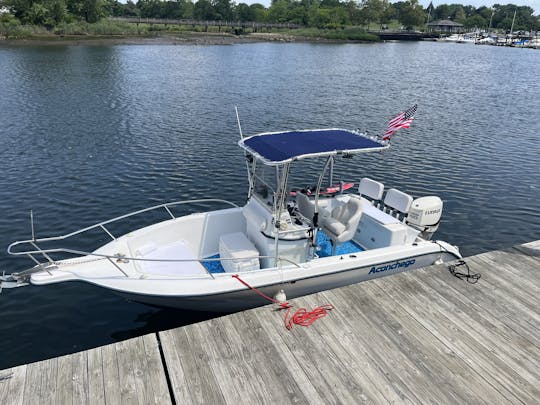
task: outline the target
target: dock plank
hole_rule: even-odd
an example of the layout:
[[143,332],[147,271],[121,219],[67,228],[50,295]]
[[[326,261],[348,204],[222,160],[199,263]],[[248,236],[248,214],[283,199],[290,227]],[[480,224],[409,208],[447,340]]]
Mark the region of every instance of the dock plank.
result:
[[133,343],[130,348],[132,362],[131,367],[133,370],[138,401],[140,405],[154,403],[154,395],[152,387],[145,383],[148,379],[147,370],[148,372],[148,363],[147,363],[145,347],[143,339],[136,339]]
[[[285,363],[282,362],[279,355],[280,348],[276,347],[265,332],[259,320],[260,317],[254,317],[250,312],[242,314],[245,316],[230,317],[226,320],[230,321],[230,330],[237,335],[237,341],[244,341],[244,345],[239,347],[245,352],[242,354],[250,366],[250,371],[256,373],[258,381],[264,382],[267,387],[264,393],[266,399],[270,398],[274,398],[280,403],[308,403],[307,399],[303,394],[302,390],[298,386],[292,374]],[[257,392],[257,387],[259,383],[251,385],[251,392]]]
[[129,341],[122,341],[115,344],[118,366],[118,374],[119,378],[118,382],[120,386],[121,402],[123,404],[139,404],[137,393],[134,371],[131,364],[132,362]]
[[279,358],[289,366],[297,384],[299,384],[306,393],[306,398],[320,399],[321,403],[337,403],[339,399],[332,389],[330,380],[326,379],[324,374],[326,365],[317,366],[304,345],[300,344],[296,339],[291,339],[288,333],[283,326],[282,318],[285,314],[278,312],[273,312],[273,308],[267,307],[268,312],[273,314],[273,316],[263,316],[259,317],[261,324],[268,335],[282,350],[279,353]]
[[278,347],[283,349],[279,351],[279,357],[288,367],[297,385],[301,387],[306,398],[310,404],[317,403],[332,402],[324,399],[326,395],[324,392],[320,393],[317,391],[321,389],[322,384],[318,384],[310,375],[314,368],[304,370],[302,362],[298,360],[295,354],[295,347],[292,348],[287,345],[287,334],[282,327],[276,327],[275,319],[281,318],[282,314],[274,312],[272,316],[264,316],[259,319],[269,339]]
[[122,405],[120,383],[120,379],[118,362],[115,345],[107,345],[102,347],[102,365],[104,384],[104,391],[105,403],[113,405]]
[[[393,389],[392,384],[387,375],[377,364],[373,359],[370,352],[364,345],[360,344],[357,338],[357,333],[352,331],[350,323],[348,319],[341,318],[334,318],[332,324],[325,322],[319,322],[316,326],[321,336],[325,338],[326,344],[333,345],[333,350],[336,355],[343,359],[348,371],[354,376],[354,380],[360,385],[365,392],[360,395],[363,401],[376,403],[393,402],[403,402],[405,397],[402,393]],[[339,308],[348,304],[343,301],[339,301],[337,296],[330,292],[327,294],[321,294],[321,297],[306,297],[306,301],[308,308],[313,308],[321,305],[321,301],[317,300],[322,297],[326,297],[338,308],[328,313],[335,317],[339,312]],[[382,383],[385,379],[387,383]]]
[[40,404],[46,405],[48,404],[52,405],[56,405],[55,400],[56,384],[58,371],[58,358],[53,358],[46,361],[40,362],[41,375],[40,388],[40,396],[41,400]]
[[15,367],[1,371],[0,374],[0,404],[9,404],[18,405],[23,404],[27,368],[26,364],[21,366]]
[[[434,385],[440,387],[449,398],[452,403],[478,403],[486,400],[492,403],[500,402],[506,399],[500,395],[492,395],[485,381],[467,367],[465,362],[460,358],[443,342],[435,339],[432,333],[421,325],[416,318],[406,311],[404,307],[388,299],[388,293],[377,284],[373,283],[365,286],[366,293],[374,298],[372,299],[379,303],[381,318],[380,323],[388,326],[386,332],[398,338],[402,349],[423,374],[423,379],[430,379]],[[475,391],[462,390],[461,386],[472,385],[476,387]],[[484,388],[489,395],[480,394]],[[430,341],[431,345],[425,345],[425,341]]]
[[171,399],[166,379],[164,367],[161,362],[159,343],[155,334],[142,336],[142,341],[144,344],[144,351],[146,359],[146,375],[151,384],[148,384],[151,389],[152,394],[149,398],[149,403],[160,404],[170,403]]
[[[513,292],[519,291],[519,294],[512,293],[504,294],[505,300],[515,300],[526,308],[533,311],[532,315],[536,316],[538,321],[540,317],[534,312],[534,308],[537,298],[540,293],[540,287],[534,283],[531,283],[526,270],[529,264],[524,260],[519,260],[520,268],[512,267],[505,255],[485,254],[473,259],[477,264],[482,265],[486,268],[486,280],[490,283],[499,288],[503,287],[504,291]],[[503,272],[497,270],[504,268]]]
[[220,382],[217,378],[212,367],[210,367],[211,359],[210,354],[205,345],[201,344],[207,335],[198,324],[188,326],[185,330],[185,336],[188,344],[180,349],[185,350],[185,356],[187,363],[185,366],[188,379],[184,382],[189,385],[193,403],[224,403],[223,393],[220,387]]
[[[201,344],[209,351],[209,362],[208,366],[212,368],[215,378],[219,381],[230,381],[230,383],[221,384],[220,389],[224,401],[230,403],[230,402],[243,401],[255,403],[259,403],[263,401],[267,390],[266,385],[262,382],[258,373],[251,374],[246,366],[252,360],[250,355],[241,352],[242,348],[248,346],[242,341],[242,337],[233,330],[233,326],[229,319],[221,319],[218,321],[213,321],[196,326],[200,330]],[[259,389],[256,388],[260,385]]]
[[72,355],[67,355],[57,358],[58,370],[56,383],[55,396],[54,402],[57,404],[73,404],[73,366]]
[[[482,340],[478,340],[471,336],[471,324],[463,324],[455,323],[449,311],[440,310],[437,300],[426,301],[424,297],[431,297],[421,290],[419,283],[415,282],[414,277],[401,277],[399,281],[388,277],[380,285],[385,287],[386,292],[410,312],[417,314],[417,318],[421,325],[427,329],[440,341],[450,348],[457,356],[466,361],[470,368],[480,374],[498,391],[502,393],[510,401],[514,402],[518,401],[533,402],[536,389],[521,375],[510,367],[495,351],[495,347],[485,347]],[[505,341],[500,340],[499,344],[504,345]],[[486,389],[486,393],[492,391]]]
[[88,352],[78,352],[71,355],[72,361],[73,400],[73,403],[80,405],[90,404],[90,399],[88,391]]
[[[343,306],[339,306],[337,312],[343,313],[346,318],[355,322],[350,322],[353,334],[357,335],[358,345],[371,352],[374,359],[394,383],[395,389],[399,392],[406,393],[406,397],[413,402],[435,402],[439,401],[450,402],[452,398],[439,386],[433,383],[431,378],[425,378],[429,373],[422,364],[412,355],[414,348],[410,347],[403,338],[402,333],[395,334],[390,325],[385,324],[385,320],[379,317],[382,311],[378,308],[380,304],[362,290],[344,288],[335,290],[330,292],[343,300]],[[398,325],[393,325],[397,330],[402,328]],[[334,302],[329,293],[330,302]],[[375,307],[378,311],[372,311]]]
[[26,380],[23,397],[23,403],[28,404],[37,404],[41,403],[40,392],[41,371],[40,370],[42,362],[30,363],[32,364],[27,365],[26,372]]
[[[302,351],[301,358],[304,362],[304,367],[317,368],[321,374],[321,378],[325,380],[326,384],[338,403],[342,401],[346,403],[377,403],[381,398],[380,392],[366,383],[367,378],[350,360],[349,356],[345,355],[346,351],[342,342],[334,340],[331,335],[326,334],[320,324],[314,324],[311,328],[295,327],[289,333],[289,338],[293,337],[297,352]],[[319,306],[320,302],[315,303],[316,297],[305,297],[297,301],[293,311],[301,307],[312,308]]]
[[186,381],[190,381],[189,366],[190,356],[181,349],[189,347],[189,342],[187,334],[184,328],[175,329],[175,333],[160,332],[159,334],[166,366],[172,386],[172,391],[176,404],[189,404],[194,403],[191,394],[191,384],[187,384]]
[[491,280],[491,272],[484,272],[482,264],[474,257],[466,259],[472,273],[479,272],[483,275],[480,282],[481,288],[477,285],[458,280],[447,271],[445,266],[440,266],[434,272],[432,268],[418,270],[417,278],[430,283],[439,282],[441,291],[445,289],[453,294],[448,299],[455,303],[463,302],[462,310],[467,311],[474,307],[478,308],[477,311],[493,322],[500,322],[516,333],[516,337],[520,337],[530,342],[538,342],[538,322],[533,319],[538,318],[538,304],[533,312],[519,305],[514,305],[515,301],[505,296],[519,294],[519,290],[513,290],[501,291],[501,287]]
[[[531,335],[533,340],[528,340],[516,332],[515,328],[508,325],[505,318],[500,319],[484,311],[481,305],[467,294],[469,290],[465,289],[462,281],[455,279],[448,279],[447,275],[439,274],[435,277],[425,277],[419,281],[426,289],[426,294],[433,294],[434,301],[446,314],[471,332],[477,340],[486,342],[492,345],[499,345],[502,340],[507,343],[498,347],[498,350],[503,351],[510,360],[523,362],[526,369],[535,372],[540,380],[540,376],[535,367],[536,359],[540,358],[540,347],[532,342],[539,340],[537,334]],[[452,283],[455,287],[449,288]]]
[[103,365],[102,348],[100,347],[93,349],[87,351],[88,359],[88,385],[89,397],[93,403],[105,403],[105,386],[103,370]]

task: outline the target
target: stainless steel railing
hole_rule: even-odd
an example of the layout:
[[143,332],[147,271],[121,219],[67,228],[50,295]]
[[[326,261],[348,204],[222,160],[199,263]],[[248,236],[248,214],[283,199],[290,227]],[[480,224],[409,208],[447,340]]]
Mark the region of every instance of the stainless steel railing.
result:
[[[226,200],[220,199],[196,199],[192,200],[180,201],[162,204],[139,210],[98,223],[71,233],[54,237],[40,238],[33,238],[29,240],[18,241],[11,243],[8,247],[7,252],[12,255],[16,256],[25,255],[27,256],[38,265],[44,264],[38,260],[35,256],[42,256],[51,264],[56,263],[49,254],[63,252],[61,253],[82,254],[87,255],[89,253],[70,249],[54,248],[56,249],[43,249],[38,246],[38,243],[57,241],[62,241],[95,229],[100,229],[109,237],[113,240],[117,239],[105,226],[133,216],[154,210],[163,209],[170,215],[171,219],[177,219],[169,208],[174,206],[199,203],[204,202],[214,202],[223,203],[238,208],[238,205]],[[14,251],[15,247],[20,247],[26,245],[30,245],[34,249],[18,251]]]

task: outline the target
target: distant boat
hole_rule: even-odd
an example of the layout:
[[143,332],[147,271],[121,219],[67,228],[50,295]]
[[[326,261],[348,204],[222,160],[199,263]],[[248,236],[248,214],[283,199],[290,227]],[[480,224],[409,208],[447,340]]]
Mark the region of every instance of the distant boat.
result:
[[484,45],[492,45],[496,44],[496,37],[489,36],[487,37],[477,39],[475,43],[477,44]]
[[475,39],[474,35],[466,34],[453,34],[449,36],[441,38],[440,41],[444,42],[465,43],[474,43]]
[[528,45],[529,48],[540,49],[540,38],[538,37],[534,37],[536,38],[531,39]]

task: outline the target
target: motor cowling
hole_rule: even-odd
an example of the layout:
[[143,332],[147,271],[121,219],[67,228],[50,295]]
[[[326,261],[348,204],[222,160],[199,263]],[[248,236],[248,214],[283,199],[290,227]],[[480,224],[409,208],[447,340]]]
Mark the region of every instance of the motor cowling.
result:
[[422,232],[422,237],[425,239],[430,239],[433,234],[438,228],[442,214],[443,204],[442,200],[436,196],[428,196],[415,199],[412,203],[406,220],[408,224]]

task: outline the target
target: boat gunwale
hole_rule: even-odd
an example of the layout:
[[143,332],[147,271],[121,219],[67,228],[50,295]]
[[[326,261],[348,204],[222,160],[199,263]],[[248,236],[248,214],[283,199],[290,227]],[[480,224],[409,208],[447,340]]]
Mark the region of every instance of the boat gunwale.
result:
[[[125,289],[121,289],[116,286],[100,284],[90,279],[77,278],[65,281],[73,281],[86,282],[100,287],[104,287],[118,293],[124,293],[143,296],[158,296],[170,298],[174,297],[181,298],[195,298],[212,297],[248,290],[249,288],[239,283],[237,288],[231,289],[225,289],[218,291],[206,293],[177,294],[177,295],[162,293],[161,295],[157,294],[147,293]],[[322,277],[335,275],[360,270],[374,266],[376,267],[388,263],[398,261],[401,259],[391,259],[393,260],[374,263],[370,263],[363,266],[351,267],[341,270],[324,272],[293,279],[283,280],[278,280],[274,282],[259,284],[254,283],[252,286],[258,289],[263,289],[285,284],[293,284],[302,281],[316,279]],[[432,251],[409,256],[403,259],[416,259],[439,253],[454,256],[455,260],[459,260],[452,251],[442,250],[438,251]],[[410,269],[406,269],[388,274],[378,275],[369,279],[389,276],[390,275],[419,269],[426,266],[419,266],[421,267]],[[230,279],[234,275],[244,275],[255,274],[257,271],[246,271],[231,274]],[[214,280],[207,278],[199,278],[200,281],[208,281],[213,282]],[[154,279],[153,281],[171,281],[171,279],[164,279],[158,280]],[[264,270],[279,271],[277,267]],[[220,273],[221,279],[230,273],[224,274]],[[179,279],[176,281],[184,281],[188,278]],[[435,243],[433,240],[429,242]],[[119,280],[126,280],[125,278]]]

